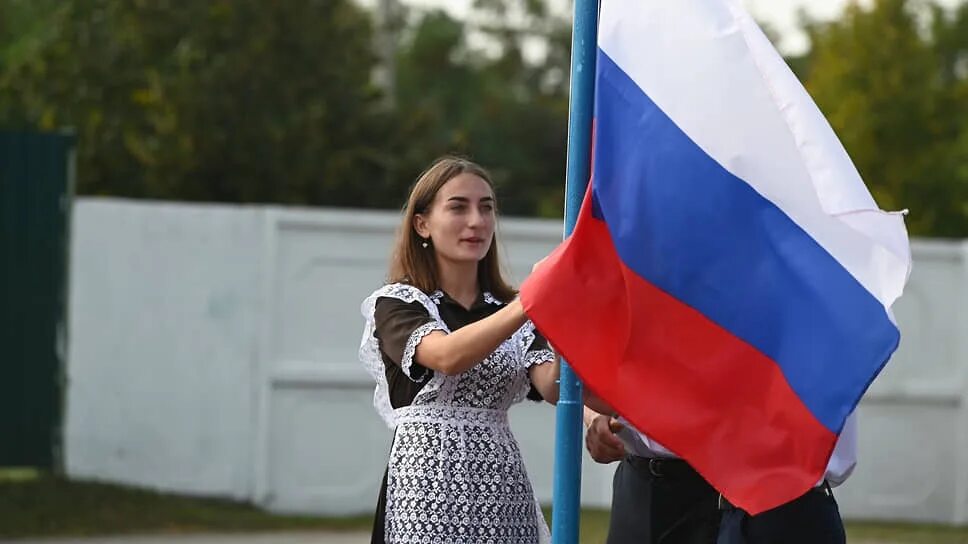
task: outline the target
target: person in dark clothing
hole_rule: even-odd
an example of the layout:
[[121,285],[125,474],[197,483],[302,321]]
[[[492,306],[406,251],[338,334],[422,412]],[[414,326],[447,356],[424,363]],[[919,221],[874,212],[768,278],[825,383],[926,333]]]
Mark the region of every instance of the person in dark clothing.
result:
[[754,516],[732,506],[686,462],[648,436],[633,429],[626,422],[585,408],[586,447],[593,459],[600,463],[620,462],[614,477],[612,507],[607,544],[842,544],[846,542],[844,527],[832,489],[847,479],[856,465],[856,415],[849,416],[829,462],[824,478],[815,487],[791,502]]

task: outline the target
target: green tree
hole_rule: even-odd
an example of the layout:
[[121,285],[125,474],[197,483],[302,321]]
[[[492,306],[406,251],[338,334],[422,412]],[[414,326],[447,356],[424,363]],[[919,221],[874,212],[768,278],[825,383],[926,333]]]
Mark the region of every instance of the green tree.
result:
[[[812,43],[806,86],[840,137],[879,204],[886,209],[910,208],[907,224],[914,235],[961,236],[968,234],[968,181],[964,140],[968,140],[968,95],[965,91],[965,56],[968,50],[963,26],[966,22],[964,5],[953,18],[935,5],[929,4],[930,10],[918,10],[919,4],[905,0],[876,0],[869,10],[851,2],[840,20],[824,24],[812,23],[806,27]],[[919,27],[919,15],[927,15],[932,24]]]
[[[398,157],[398,175],[408,180],[432,157],[446,152],[468,155],[492,170],[503,212],[510,214],[560,216],[562,211],[567,130],[567,79],[571,30],[566,22],[547,18],[542,1],[523,2],[479,1],[472,22],[455,20],[441,10],[423,14],[402,40],[397,69],[398,113],[408,145]],[[524,49],[528,40],[544,44],[547,52],[541,62],[525,60]],[[468,43],[468,36],[476,32],[488,46],[475,48]],[[517,23],[507,23],[506,13],[518,10]]]
[[968,168],[968,3],[962,3],[951,14],[936,5],[932,10],[932,33],[935,39],[935,52],[941,67],[940,109],[947,114],[942,116],[942,135],[949,143],[944,150],[942,160],[957,194],[961,196],[961,200],[954,203],[955,207],[960,209],[962,219],[961,226],[940,233],[952,236],[967,236],[968,232],[964,218],[968,217]]
[[9,63],[30,54],[32,49],[38,42],[42,42],[49,30],[49,21],[58,4],[57,0],[1,0],[0,5],[0,63]]
[[[373,205],[380,199],[371,182],[382,178],[386,120],[376,110],[379,96],[370,82],[374,64],[370,16],[350,0],[308,0],[297,2],[253,0],[216,0],[171,4],[144,0],[64,0],[45,17],[45,32],[37,32],[28,54],[11,55],[8,47],[0,64],[0,124],[32,126],[43,129],[73,126],[79,137],[79,189],[80,193],[197,200],[278,202],[335,205]],[[1,0],[0,13],[25,7],[17,0]]]

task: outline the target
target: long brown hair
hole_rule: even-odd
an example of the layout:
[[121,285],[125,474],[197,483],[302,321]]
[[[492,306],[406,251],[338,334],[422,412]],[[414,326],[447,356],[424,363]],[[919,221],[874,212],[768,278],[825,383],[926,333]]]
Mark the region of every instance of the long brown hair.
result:
[[[478,164],[459,157],[445,156],[436,160],[420,175],[410,192],[397,235],[388,277],[390,283],[408,283],[427,293],[432,292],[439,288],[439,278],[433,249],[421,247],[423,240],[417,233],[413,225],[415,214],[427,213],[440,188],[448,181],[463,173],[469,173],[484,179],[493,190],[493,184],[487,171]],[[518,292],[503,279],[498,249],[497,230],[496,226],[489,249],[478,265],[478,279],[481,289],[490,292],[496,299],[509,302]]]

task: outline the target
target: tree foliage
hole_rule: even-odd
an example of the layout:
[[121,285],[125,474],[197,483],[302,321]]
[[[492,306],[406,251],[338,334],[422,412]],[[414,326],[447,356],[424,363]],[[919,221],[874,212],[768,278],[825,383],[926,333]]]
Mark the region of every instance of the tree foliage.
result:
[[933,3],[920,4],[907,0],[876,0],[868,10],[851,2],[840,19],[826,24],[811,23],[807,27],[812,44],[806,86],[840,137],[880,206],[891,209],[910,208],[907,222],[912,233],[945,236],[968,236],[968,53],[968,4],[950,13]]
[[[368,14],[347,0],[323,0],[292,2],[253,0],[214,0],[203,2],[80,0],[62,2],[45,15],[47,28],[28,55],[5,57],[0,83],[0,114],[5,122],[47,129],[72,126],[79,136],[79,189],[80,193],[238,202],[352,203],[355,196],[365,196],[356,181],[379,176],[380,117],[373,114],[378,96],[370,81],[375,60],[371,48],[371,26]],[[7,1],[0,5],[5,12],[18,4]]]
[[[548,9],[547,0],[475,0],[468,18],[459,20],[443,11],[402,7],[395,19],[394,85],[380,87],[381,19],[352,0],[196,0],[0,0],[0,126],[52,129],[71,126],[79,136],[79,192],[145,198],[397,208],[410,184],[431,159],[447,152],[468,155],[492,170],[504,213],[561,216],[566,146],[570,26]],[[806,54],[788,60],[829,119],[883,208],[910,208],[909,225],[916,235],[968,236],[968,4],[948,11],[929,0],[875,0],[869,9],[851,2],[837,21],[804,23],[813,47]]]
[[[467,42],[471,33],[467,24],[436,10],[424,15],[401,45],[398,69],[398,102],[400,121],[414,141],[403,155],[401,172],[415,172],[433,156],[445,152],[469,155],[489,168],[495,180],[502,208],[506,213],[560,216],[562,208],[567,125],[567,69],[570,34],[568,26],[563,23],[546,35],[548,46],[547,61],[539,64],[525,62],[523,48],[527,35],[501,28],[483,33],[498,51],[490,53],[472,48]],[[494,10],[506,9],[506,5],[492,2],[486,8]]]

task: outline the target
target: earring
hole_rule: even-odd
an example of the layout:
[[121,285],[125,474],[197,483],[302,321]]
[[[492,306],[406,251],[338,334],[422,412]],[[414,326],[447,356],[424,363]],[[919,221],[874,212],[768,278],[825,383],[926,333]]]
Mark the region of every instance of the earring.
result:
[[427,241],[426,240],[421,243],[422,247],[426,249],[429,245]]

